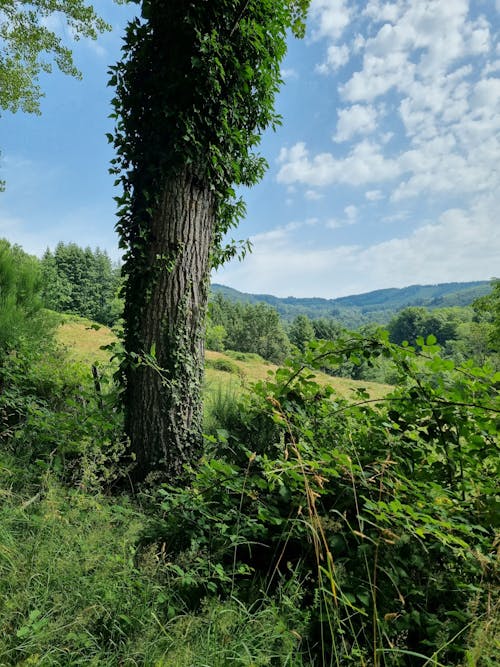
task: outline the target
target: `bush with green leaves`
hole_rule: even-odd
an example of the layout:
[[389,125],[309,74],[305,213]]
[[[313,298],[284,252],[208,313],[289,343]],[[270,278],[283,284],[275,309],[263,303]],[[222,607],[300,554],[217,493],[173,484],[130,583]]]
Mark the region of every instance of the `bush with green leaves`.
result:
[[[208,443],[205,457],[187,488],[161,487],[158,497],[162,517],[150,525],[144,541],[161,543],[164,573],[179,597],[195,607],[207,595],[233,596],[250,603],[264,590],[268,595],[291,580],[300,584],[305,625],[301,646],[311,657],[311,664],[364,665],[455,665],[464,660],[467,638],[488,611],[487,601],[494,588],[495,564],[494,535],[499,523],[499,505],[494,493],[498,462],[499,374],[486,367],[455,367],[451,361],[441,359],[433,337],[418,341],[418,349],[393,345],[385,338],[369,339],[353,336],[334,342],[313,342],[268,381],[255,386],[253,397],[240,407],[241,422],[224,429]],[[390,361],[401,382],[385,399],[376,401],[360,388],[349,402],[314,381],[311,370],[381,357]]]
[[0,424],[3,450],[30,465],[36,462],[40,470],[51,468],[63,477],[87,488],[98,488],[111,484],[126,471],[125,454],[126,445],[123,432],[121,411],[117,410],[116,390],[110,371],[105,368],[95,368],[99,378],[99,391],[97,391],[90,366],[68,360],[66,353],[52,338],[47,338],[34,348],[29,338],[11,354],[7,355],[0,369]]
[[0,239],[0,355],[4,355],[8,351],[13,349],[24,339],[29,338],[35,345],[49,334],[54,325],[52,318],[42,308],[41,290],[42,286],[40,264],[38,259],[25,253],[19,246],[11,244],[4,239]]

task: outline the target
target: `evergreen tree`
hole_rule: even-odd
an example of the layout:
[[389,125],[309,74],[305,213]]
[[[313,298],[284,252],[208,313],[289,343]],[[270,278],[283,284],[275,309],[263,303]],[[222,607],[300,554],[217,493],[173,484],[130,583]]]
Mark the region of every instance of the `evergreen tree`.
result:
[[41,278],[40,263],[38,259],[27,254],[18,245],[12,245],[4,239],[0,239],[0,356],[4,354],[11,349],[15,348],[23,337],[35,337],[39,335],[44,335],[46,329],[43,324],[41,290]]
[[119,282],[119,270],[113,267],[110,259],[106,252],[98,248],[94,251],[89,247],[84,249],[73,243],[65,244],[60,242],[53,253],[48,248],[42,259],[43,297],[47,307],[60,312],[71,312],[107,325],[112,325],[116,320],[120,311],[116,298]]

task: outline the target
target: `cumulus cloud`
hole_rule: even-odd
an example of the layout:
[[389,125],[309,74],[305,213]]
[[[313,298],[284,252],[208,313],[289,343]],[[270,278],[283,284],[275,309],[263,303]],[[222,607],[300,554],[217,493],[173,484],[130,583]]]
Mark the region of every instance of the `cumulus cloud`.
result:
[[310,10],[311,18],[315,28],[313,35],[315,39],[320,39],[325,37],[336,40],[340,37],[351,21],[352,13],[351,3],[346,0],[312,0]]
[[328,74],[337,70],[344,66],[349,60],[349,49],[347,45],[344,44],[340,46],[333,45],[328,48],[326,60],[316,68],[319,73],[324,74]]
[[[268,291],[271,284],[273,293],[279,296],[310,296],[333,297],[369,291],[375,287],[379,288],[421,283],[487,279],[498,272],[500,264],[500,227],[497,223],[497,213],[500,202],[500,197],[491,195],[479,198],[469,210],[458,208],[445,210],[434,224],[425,224],[406,235],[401,234],[389,240],[368,245],[352,244],[337,246],[323,244],[319,247],[307,247],[289,237],[285,242],[280,234],[276,240],[270,235],[255,240],[253,253],[242,263],[228,265],[217,273],[216,280],[250,292]],[[334,229],[343,226],[341,222],[330,220],[324,225]]]
[[366,140],[356,145],[346,157],[336,158],[330,153],[322,153],[311,158],[304,142],[299,142],[289,149],[283,148],[280,153],[279,161],[282,165],[277,176],[278,182],[286,184],[299,183],[317,187],[330,185],[338,183],[356,186],[371,183],[382,182],[393,179],[401,174],[401,167],[394,159],[384,157],[379,145]]
[[[316,274],[310,284],[325,286],[322,296],[337,294],[329,284],[346,293],[378,286],[403,285],[412,282],[483,279],[497,272],[500,260],[500,227],[496,219],[500,200],[497,157],[500,153],[500,43],[491,11],[484,3],[482,16],[471,0],[371,0],[351,5],[362,10],[352,13],[341,30],[318,29],[327,42],[321,73],[329,75],[341,98],[336,120],[332,118],[332,138],[339,146],[319,152],[311,151],[308,138],[281,150],[277,180],[284,185],[299,184],[326,194],[332,186],[350,187],[353,212],[334,213],[323,225],[329,229],[344,228],[349,220],[364,223],[358,202],[390,201],[390,211],[379,203],[380,222],[402,223],[410,232],[385,241],[382,230],[373,244],[311,249],[303,258],[304,270]],[[342,46],[349,47],[348,62],[344,62]],[[327,0],[315,4],[325,8]],[[396,228],[380,225],[385,231]],[[295,247],[286,248],[294,256]]]
[[[368,22],[362,39],[355,35],[362,56],[360,68],[337,86],[346,105],[337,110],[337,124],[333,140],[349,144],[340,155],[330,152],[310,154],[306,142],[301,142],[282,152],[278,181],[284,183],[303,183],[312,187],[325,187],[336,184],[359,185],[393,182],[391,197],[393,202],[425,196],[465,196],[498,189],[497,163],[500,152],[500,79],[496,73],[491,27],[485,17],[471,18],[468,0],[429,0],[424,3],[419,0],[396,0],[392,2],[369,0],[362,15]],[[386,126],[402,127],[396,135],[397,151],[383,137],[393,138],[393,132],[376,135],[382,118]],[[383,98],[384,113],[378,113]]]
[[358,134],[365,135],[372,133],[377,127],[377,110],[371,105],[366,106],[357,104],[350,107],[345,108],[338,111],[337,131],[333,138],[337,142],[343,142],[349,140],[354,136]]
[[362,68],[354,73],[350,79],[341,86],[341,92],[348,102],[372,101],[378,97],[386,94],[392,89],[405,93],[414,81],[422,81],[426,84],[433,84],[433,80],[447,72],[451,66],[467,56],[487,54],[491,45],[490,26],[483,16],[474,21],[468,18],[468,0],[456,0],[449,2],[442,0],[430,0],[424,3],[414,0],[406,3],[386,3],[370,2],[364,13],[372,18],[374,23],[385,21],[374,36],[365,40]]

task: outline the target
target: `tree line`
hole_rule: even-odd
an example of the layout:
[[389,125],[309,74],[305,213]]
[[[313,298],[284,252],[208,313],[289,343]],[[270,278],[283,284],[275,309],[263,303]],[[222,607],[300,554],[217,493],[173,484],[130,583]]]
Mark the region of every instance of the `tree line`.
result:
[[41,260],[42,294],[46,307],[55,311],[73,313],[110,326],[114,324],[121,313],[122,303],[118,296],[120,281],[120,268],[118,264],[114,265],[106,251],[99,248],[93,250],[89,247],[83,248],[74,243],[65,244],[60,241],[54,250],[47,249]]
[[[37,298],[48,308],[57,312],[76,314],[108,326],[114,325],[122,314],[124,301],[119,294],[121,282],[121,267],[112,262],[106,251],[99,249],[83,248],[74,243],[58,243],[54,250],[47,249],[40,261],[25,254],[21,248],[15,247],[8,253],[9,243],[3,240],[4,258],[20,262],[21,267],[31,267],[32,280],[40,287]],[[256,353],[266,360],[279,364],[295,349],[303,352],[308,342],[316,340],[336,340],[348,330],[353,330],[369,335],[378,329],[376,322],[349,329],[335,317],[310,318],[306,315],[297,315],[291,322],[281,318],[276,308],[264,302],[246,303],[232,300],[217,292],[211,295],[206,323],[205,344],[207,349],[218,351],[229,350]],[[412,346],[418,337],[433,335],[447,357],[459,363],[471,360],[480,365],[489,362],[498,368],[499,360],[500,317],[498,310],[499,281],[492,280],[492,293],[474,300],[469,306],[426,309],[422,306],[413,306],[402,309],[392,317],[387,326],[391,342],[402,345],[405,340]],[[391,381],[381,362],[374,367],[363,363],[337,368],[337,374],[359,379]],[[4,307],[4,318],[10,310]]]
[[[281,363],[293,348],[303,352],[308,343],[315,340],[336,341],[349,331],[337,319],[321,317],[313,320],[306,315],[298,315],[290,322],[282,321],[273,307],[265,303],[245,303],[232,301],[216,293],[209,305],[206,336],[206,345],[208,349],[219,351],[226,349],[255,353],[272,362]],[[500,282],[493,280],[491,294],[475,300],[471,305],[464,307],[453,307],[430,310],[424,307],[407,307],[395,314],[387,325],[390,341],[399,345],[406,343],[414,345],[418,337],[434,336],[438,345],[442,348],[444,356],[460,364],[469,360],[480,365],[489,362],[495,367],[500,367],[500,320],[498,309]],[[342,365],[337,370],[337,374],[359,379],[367,379],[387,382],[391,380],[384,369],[382,360],[375,366],[369,366],[365,363]],[[374,334],[381,326],[376,323],[360,326],[357,331],[367,336]]]

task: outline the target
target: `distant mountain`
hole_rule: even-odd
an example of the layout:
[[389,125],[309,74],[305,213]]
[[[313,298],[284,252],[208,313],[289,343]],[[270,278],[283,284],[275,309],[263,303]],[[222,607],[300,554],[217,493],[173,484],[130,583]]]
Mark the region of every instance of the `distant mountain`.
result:
[[212,284],[211,288],[212,294],[220,294],[229,300],[247,303],[265,302],[274,307],[284,320],[291,320],[301,313],[307,315],[312,319],[323,317],[339,319],[345,326],[353,328],[369,322],[387,323],[395,313],[409,306],[423,306],[427,308],[437,308],[470,305],[475,299],[488,293],[491,289],[489,281],[473,281],[475,282],[444,283],[433,285],[413,285],[408,287],[383,289],[361,294],[332,299],[316,298],[276,297],[272,295],[244,293],[224,285]]

